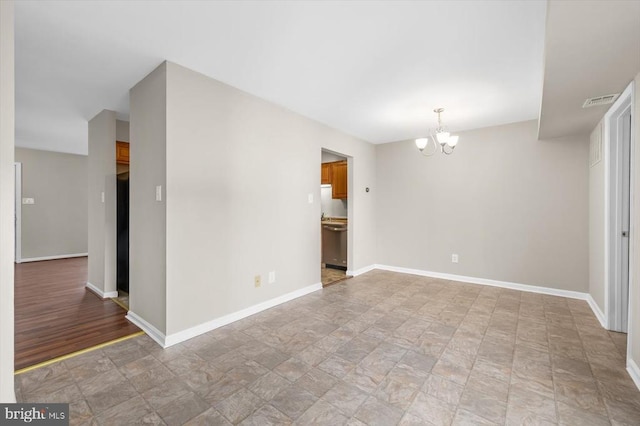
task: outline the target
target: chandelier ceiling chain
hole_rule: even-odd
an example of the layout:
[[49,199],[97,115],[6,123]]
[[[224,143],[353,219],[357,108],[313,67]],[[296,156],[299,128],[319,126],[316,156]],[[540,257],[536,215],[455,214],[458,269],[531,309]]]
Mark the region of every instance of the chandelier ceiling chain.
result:
[[[440,152],[450,156],[458,142],[458,135],[451,135],[442,125],[441,118],[441,114],[444,110],[444,108],[437,108],[433,110],[437,114],[438,126],[435,130],[435,134],[431,131],[429,137],[415,139],[416,146],[423,155],[428,157],[434,155],[438,150],[438,144],[440,147]],[[427,147],[431,145],[432,149]]]

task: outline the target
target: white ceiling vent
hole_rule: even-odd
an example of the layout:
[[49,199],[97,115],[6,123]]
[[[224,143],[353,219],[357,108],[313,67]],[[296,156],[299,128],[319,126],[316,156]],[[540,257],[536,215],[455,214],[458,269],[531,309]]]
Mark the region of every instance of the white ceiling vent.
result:
[[619,94],[613,94],[595,97],[587,99],[583,104],[582,108],[586,108],[611,104],[618,98]]

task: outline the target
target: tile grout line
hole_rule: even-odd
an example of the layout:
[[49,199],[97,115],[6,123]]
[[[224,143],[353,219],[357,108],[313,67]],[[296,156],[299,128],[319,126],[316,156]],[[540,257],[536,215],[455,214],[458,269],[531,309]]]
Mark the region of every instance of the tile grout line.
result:
[[545,305],[543,299],[543,310],[545,318],[545,324],[547,340],[550,365],[551,378],[551,382],[553,393],[554,404],[556,417],[556,420],[559,424],[561,420],[556,389],[556,383],[554,371],[554,362],[552,352],[551,340],[551,336],[549,330],[549,325],[547,321],[547,305]]
[[[581,345],[585,354],[585,357],[594,381],[596,385],[596,389],[598,390],[598,394],[602,397],[602,403],[605,409],[607,415],[607,419],[611,422],[612,414],[609,409],[608,404],[606,404],[603,391],[602,386],[594,373],[592,364],[587,353],[585,349],[584,340],[582,334],[580,333],[580,329],[576,326],[577,331],[580,339]],[[607,331],[607,335],[609,339],[614,345],[617,350],[617,346],[611,337],[608,330],[604,329]],[[575,324],[575,319],[573,313],[570,308],[571,315]]]

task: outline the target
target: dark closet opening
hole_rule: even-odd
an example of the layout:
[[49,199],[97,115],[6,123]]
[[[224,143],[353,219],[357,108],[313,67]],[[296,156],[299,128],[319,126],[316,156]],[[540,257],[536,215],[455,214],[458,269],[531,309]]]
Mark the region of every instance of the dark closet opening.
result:
[[117,175],[117,271],[117,287],[120,298],[126,298],[128,303],[129,283],[129,172],[125,172]]

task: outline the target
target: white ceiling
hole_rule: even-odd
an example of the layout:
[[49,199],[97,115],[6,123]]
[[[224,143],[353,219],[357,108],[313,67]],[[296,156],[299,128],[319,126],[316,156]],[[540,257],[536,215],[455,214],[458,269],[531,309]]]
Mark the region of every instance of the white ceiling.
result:
[[622,92],[640,70],[640,1],[609,1],[593,2],[575,1],[550,1],[547,15],[544,82],[540,120],[539,137],[544,139],[592,131],[611,105],[582,109],[583,102],[588,98]]
[[87,121],[103,109],[116,110],[120,119],[128,117],[128,90],[165,59],[170,60],[375,144],[419,137],[435,124],[434,107],[446,107],[442,120],[453,130],[471,129],[538,118],[541,102],[546,1],[429,1],[285,2],[59,1],[19,1],[16,5],[16,142],[17,146],[87,154]]

